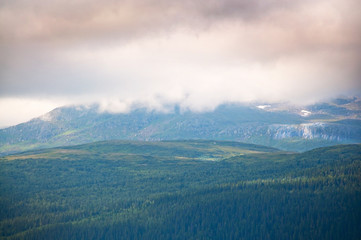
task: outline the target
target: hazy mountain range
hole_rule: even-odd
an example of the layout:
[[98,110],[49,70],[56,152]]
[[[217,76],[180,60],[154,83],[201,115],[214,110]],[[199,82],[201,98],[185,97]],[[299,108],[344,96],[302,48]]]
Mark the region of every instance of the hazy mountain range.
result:
[[47,114],[18,125],[6,128],[0,130],[0,151],[1,155],[32,149],[86,143],[103,140],[134,140],[153,141],[187,139],[202,139],[229,140],[264,145],[290,151],[303,151],[318,147],[347,143],[361,143],[361,99],[355,97],[346,99],[336,99],[332,101],[315,104],[303,107],[297,107],[284,104],[271,104],[261,103],[244,105],[236,104],[224,104],[209,112],[203,112],[181,111],[178,106],[174,106],[172,111],[165,112],[151,111],[144,108],[136,108],[127,113],[112,113],[99,111],[99,106],[95,105],[89,106],[68,106],[57,108]]

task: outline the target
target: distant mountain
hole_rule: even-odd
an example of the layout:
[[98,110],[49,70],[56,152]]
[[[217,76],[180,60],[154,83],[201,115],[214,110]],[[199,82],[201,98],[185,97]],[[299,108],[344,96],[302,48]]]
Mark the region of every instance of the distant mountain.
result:
[[351,99],[338,99],[325,103],[319,103],[302,108],[281,104],[256,104],[250,105],[228,104],[222,105],[211,112],[181,112],[178,107],[167,113],[152,111],[142,108],[135,109],[128,113],[113,114],[99,111],[96,105],[90,107],[78,106],[70,106],[58,108],[40,117],[18,125],[0,130],[0,154],[5,154],[38,148],[72,145],[105,140],[134,140],[151,141],[189,139],[207,139],[236,141],[264,145],[290,151],[304,151],[318,147],[344,143],[361,143],[361,99],[357,98]]

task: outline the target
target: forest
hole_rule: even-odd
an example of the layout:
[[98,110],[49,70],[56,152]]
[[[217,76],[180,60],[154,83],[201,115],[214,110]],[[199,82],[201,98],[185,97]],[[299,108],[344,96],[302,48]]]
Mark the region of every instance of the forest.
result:
[[225,141],[190,140],[184,141],[146,142],[134,141],[107,141],[81,145],[29,151],[0,158],[0,239],[361,239],[361,144],[341,145],[316,149],[302,153],[285,152],[269,147]]

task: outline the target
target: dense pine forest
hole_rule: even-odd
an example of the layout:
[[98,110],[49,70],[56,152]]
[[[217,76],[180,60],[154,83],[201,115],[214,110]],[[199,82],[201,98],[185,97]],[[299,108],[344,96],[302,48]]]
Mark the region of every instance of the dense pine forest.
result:
[[2,157],[0,161],[0,239],[361,239],[361,145],[342,145],[317,149],[302,153],[283,152],[273,148],[233,142],[195,141],[141,142],[123,141],[109,141],[75,146],[33,151]]

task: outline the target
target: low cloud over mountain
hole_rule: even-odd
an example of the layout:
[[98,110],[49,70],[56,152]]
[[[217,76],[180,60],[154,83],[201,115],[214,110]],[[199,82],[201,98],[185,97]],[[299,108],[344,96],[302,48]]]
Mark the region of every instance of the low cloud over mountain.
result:
[[[1,2],[0,10],[0,101],[11,107],[20,99],[24,101],[43,102],[37,107],[51,104],[100,102],[105,109],[117,112],[125,111],[137,102],[160,110],[169,104],[178,103],[184,108],[199,111],[213,109],[223,102],[271,101],[286,101],[303,104],[338,95],[358,94],[361,90],[360,69],[361,30],[360,2],[356,0],[256,1],[215,0],[207,1],[159,1],[151,0],[117,1],[108,0],[104,1],[87,0],[72,2],[61,0],[46,2],[38,0],[14,0]],[[2,107],[1,116],[6,111]]]

